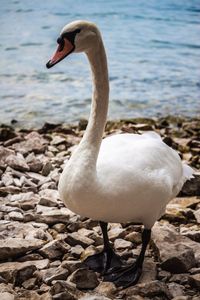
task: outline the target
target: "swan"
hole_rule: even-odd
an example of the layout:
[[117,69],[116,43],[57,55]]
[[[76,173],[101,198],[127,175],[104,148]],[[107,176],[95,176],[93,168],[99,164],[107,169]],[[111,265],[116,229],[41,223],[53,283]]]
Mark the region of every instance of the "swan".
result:
[[[58,188],[61,199],[70,210],[82,216],[99,221],[103,236],[104,247],[102,252],[89,256],[84,263],[90,268],[103,274],[105,280],[112,281],[118,286],[126,287],[136,284],[141,274],[146,249],[151,237],[151,231],[152,227],[165,211],[167,203],[178,194],[186,180],[192,177],[193,169],[182,163],[178,153],[164,143],[159,135],[154,132],[147,132],[143,134],[117,134],[102,139],[107,117],[109,94],[109,84],[106,54],[100,31],[95,24],[87,21],[75,21],[64,26],[57,40],[58,46],[56,51],[46,65],[48,69],[51,68],[70,54],[84,52],[88,58],[91,68],[93,83],[93,91],[91,109],[88,125],[80,143],[65,166],[60,178]],[[109,222],[128,222],[130,221],[138,222],[143,224],[141,253],[133,264],[125,264],[120,257],[114,251],[109,241],[107,226]]]

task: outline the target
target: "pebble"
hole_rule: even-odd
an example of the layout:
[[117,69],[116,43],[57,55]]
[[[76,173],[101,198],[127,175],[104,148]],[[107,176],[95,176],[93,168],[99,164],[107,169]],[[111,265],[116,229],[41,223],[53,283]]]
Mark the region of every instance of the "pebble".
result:
[[96,273],[91,270],[80,268],[72,273],[69,277],[68,280],[73,283],[75,284],[77,289],[84,289],[82,290],[89,289],[93,289],[97,287],[99,283]]

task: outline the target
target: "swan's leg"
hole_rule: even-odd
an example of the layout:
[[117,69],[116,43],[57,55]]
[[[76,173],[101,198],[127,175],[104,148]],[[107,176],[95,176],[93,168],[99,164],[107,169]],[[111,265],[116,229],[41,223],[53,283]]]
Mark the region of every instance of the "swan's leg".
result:
[[108,274],[104,276],[104,280],[106,281],[110,281],[114,282],[116,286],[121,286],[125,288],[131,285],[133,285],[137,283],[139,279],[142,272],[142,268],[145,255],[145,252],[151,236],[151,229],[144,229],[142,235],[142,246],[141,251],[136,261],[132,264],[128,266],[120,268],[118,270]]
[[117,268],[122,266],[122,261],[119,256],[115,253],[109,241],[107,229],[108,224],[104,222],[100,222],[100,226],[102,231],[104,244],[104,247],[102,252],[95,254],[86,258],[84,262],[89,268],[97,272],[99,272],[105,274],[108,269],[113,268]]

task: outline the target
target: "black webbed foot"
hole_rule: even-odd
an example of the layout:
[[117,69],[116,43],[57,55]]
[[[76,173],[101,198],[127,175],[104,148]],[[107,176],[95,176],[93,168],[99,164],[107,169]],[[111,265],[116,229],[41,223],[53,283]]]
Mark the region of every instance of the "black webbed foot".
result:
[[119,255],[117,255],[111,247],[101,252],[88,257],[84,260],[84,264],[90,269],[96,272],[98,272],[102,274],[106,274],[107,271],[112,268],[120,268],[123,264],[123,262]]
[[125,288],[135,284],[137,283],[139,279],[142,272],[142,268],[140,267],[135,263],[133,264],[128,266],[124,266],[120,268],[114,270],[112,271],[111,269],[109,273],[104,275],[104,281],[109,281],[114,283],[117,287],[121,287]]

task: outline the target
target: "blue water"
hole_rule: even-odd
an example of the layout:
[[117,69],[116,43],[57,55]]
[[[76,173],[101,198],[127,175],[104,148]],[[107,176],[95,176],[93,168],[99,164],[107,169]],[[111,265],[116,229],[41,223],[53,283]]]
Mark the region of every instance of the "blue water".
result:
[[196,116],[200,114],[200,0],[165,0],[161,1],[153,0],[95,0],[58,1],[24,0],[1,0],[0,15],[0,122],[9,123],[11,119],[16,119],[27,125],[39,125],[46,121],[58,122],[62,121],[72,122],[84,117],[88,117],[90,105],[91,89],[91,80],[89,67],[85,55],[72,55],[50,70],[45,69],[45,64],[55,50],[57,38],[61,28],[68,22],[78,19],[86,19],[97,23],[102,32],[109,62],[109,71],[111,90],[110,95],[109,118],[114,119],[143,116],[149,117],[170,114],[177,114],[191,116]]

